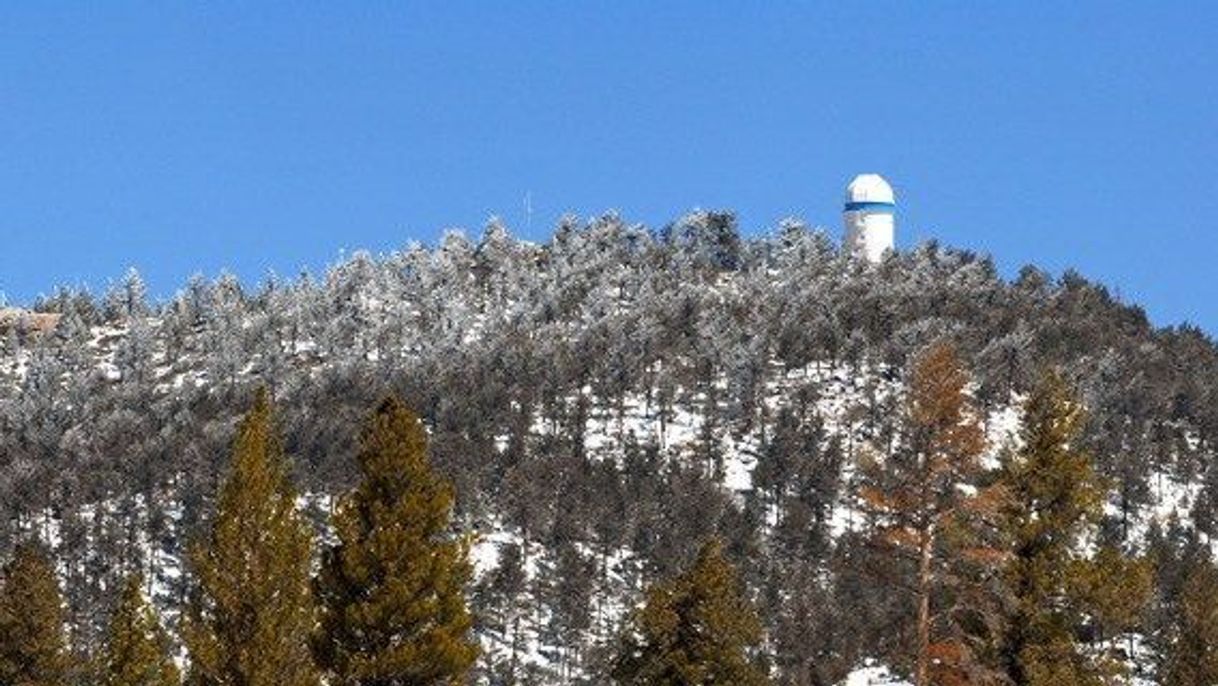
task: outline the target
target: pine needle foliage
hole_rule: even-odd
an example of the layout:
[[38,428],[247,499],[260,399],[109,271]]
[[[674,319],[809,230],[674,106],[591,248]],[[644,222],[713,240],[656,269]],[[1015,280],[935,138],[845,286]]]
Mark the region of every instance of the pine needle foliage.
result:
[[1160,671],[1160,683],[1164,686],[1193,686],[1199,684],[1218,684],[1218,581],[1218,569],[1209,557],[1209,547],[1204,545],[1202,553],[1190,556],[1180,596],[1176,601],[1174,620]]
[[941,340],[925,348],[912,362],[903,414],[901,446],[881,462],[865,465],[865,482],[859,493],[865,506],[878,520],[874,535],[880,544],[907,559],[915,571],[910,586],[915,600],[913,635],[914,682],[919,686],[939,684],[987,683],[992,676],[977,650],[978,634],[985,635],[989,617],[981,614],[979,578],[973,571],[993,566],[1002,556],[979,533],[977,523],[996,513],[1001,501],[1000,488],[976,488],[983,471],[980,457],[985,444],[980,415],[967,391],[970,377],[953,344]]
[[296,493],[289,480],[288,465],[276,430],[269,395],[262,389],[237,431],[230,474],[222,488],[210,535],[192,549],[191,560],[199,588],[187,618],[185,637],[191,657],[191,684],[226,686],[312,686],[319,683],[307,642],[317,623],[310,578],[312,534],[296,503]]
[[[1017,686],[1099,685],[1112,673],[1113,665],[1082,646],[1077,637],[1088,618],[1101,614],[1092,600],[1112,596],[1103,589],[1114,581],[1111,569],[1084,557],[1085,538],[1095,535],[1102,511],[1106,489],[1093,468],[1091,456],[1079,446],[1086,415],[1072,388],[1058,372],[1048,372],[1025,403],[1021,450],[1004,465],[1002,479],[1010,496],[1001,522],[1012,553],[1001,580],[1008,625],[998,654],[1011,682]],[[1140,598],[1125,598],[1127,604],[1137,606]]]
[[703,546],[692,568],[670,581],[656,584],[647,591],[645,605],[637,613],[625,636],[612,670],[613,682],[627,686],[708,686],[712,684],[731,684],[735,686],[758,686],[768,683],[765,673],[748,653],[762,640],[762,625],[752,605],[743,597],[735,569],[725,557],[720,542],[713,540]]
[[143,592],[143,577],[134,573],[125,582],[119,602],[110,623],[107,645],[101,660],[99,679],[101,686],[177,686],[180,682],[179,671],[170,656],[170,645],[168,637],[159,622],[156,612],[146,599]]
[[316,590],[321,606],[321,628],[313,644],[320,665],[332,675],[334,684],[369,686],[436,686],[465,683],[465,675],[479,654],[471,634],[472,618],[467,608],[465,592],[473,571],[468,559],[468,541],[451,533],[454,488],[428,463],[426,430],[418,417],[395,398],[387,398],[372,415],[362,434],[357,460],[363,480],[340,501],[333,518],[337,545],[325,552]]
[[65,609],[53,566],[45,551],[36,543],[24,543],[17,546],[12,559],[4,568],[0,581],[0,684],[18,686],[67,686],[71,675],[71,664],[65,634]]
[[[1153,566],[1150,556],[1131,556],[1114,544],[1100,545],[1092,556],[1078,565],[1080,599],[1087,612],[1089,624],[1096,640],[1111,642],[1122,634],[1132,641],[1132,633],[1144,631],[1143,625],[1155,584]],[[1133,646],[1123,646],[1133,656]]]

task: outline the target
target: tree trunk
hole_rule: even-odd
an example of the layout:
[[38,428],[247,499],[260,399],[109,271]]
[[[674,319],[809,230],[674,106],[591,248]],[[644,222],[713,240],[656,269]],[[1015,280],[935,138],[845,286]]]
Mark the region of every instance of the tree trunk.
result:
[[930,598],[932,582],[932,557],[935,532],[932,524],[925,529],[921,538],[918,583],[917,638],[916,686],[929,686],[929,654],[931,617],[930,612]]

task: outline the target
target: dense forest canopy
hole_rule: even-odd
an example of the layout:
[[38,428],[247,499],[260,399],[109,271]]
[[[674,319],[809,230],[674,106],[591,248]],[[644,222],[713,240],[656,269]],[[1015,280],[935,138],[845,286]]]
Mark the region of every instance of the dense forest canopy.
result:
[[[65,287],[36,303],[35,311],[59,315],[52,329],[14,318],[0,330],[0,560],[32,531],[50,545],[66,586],[76,646],[86,651],[101,638],[110,606],[101,600],[128,572],[143,571],[170,618],[188,597],[192,581],[181,570],[185,542],[211,511],[237,420],[257,386],[273,390],[298,485],[320,530],[330,497],[353,483],[356,432],[362,418],[389,392],[402,397],[428,425],[432,459],[455,485],[460,525],[479,533],[474,613],[485,651],[476,671],[485,683],[572,683],[599,674],[623,613],[652,581],[671,577],[711,534],[719,537],[763,611],[766,660],[794,683],[831,683],[871,655],[898,663],[900,637],[888,630],[911,610],[874,580],[875,569],[901,564],[865,544],[866,514],[852,507],[859,460],[889,456],[900,445],[897,421],[909,360],[933,341],[952,340],[970,372],[969,394],[983,413],[990,459],[1015,447],[1007,420],[1046,368],[1057,367],[1078,388],[1087,411],[1082,437],[1109,489],[1100,539],[1129,552],[1178,543],[1190,528],[1211,536],[1218,527],[1218,468],[1212,459],[1218,420],[1218,347],[1195,326],[1154,328],[1143,311],[1072,271],[1055,278],[1031,266],[1006,281],[988,258],[929,242],[872,266],[843,255],[824,234],[791,220],[765,236],[743,237],[729,212],[695,212],[656,232],[609,215],[589,221],[563,220],[546,244],[523,242],[492,221],[476,241],[453,231],[433,247],[414,246],[381,257],[359,252],[324,273],[244,285],[232,276],[191,279],[171,300],[151,303],[134,271],[100,296]],[[1163,618],[1152,612],[1142,628],[1150,636]]]

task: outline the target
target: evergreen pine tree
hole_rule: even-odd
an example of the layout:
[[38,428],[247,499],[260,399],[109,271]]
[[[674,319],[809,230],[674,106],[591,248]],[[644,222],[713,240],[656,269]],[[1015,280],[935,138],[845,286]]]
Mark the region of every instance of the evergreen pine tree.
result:
[[668,582],[658,583],[647,591],[645,604],[634,617],[613,666],[612,677],[616,683],[631,686],[708,686],[712,684],[731,684],[735,686],[759,686],[768,682],[765,672],[749,655],[749,650],[760,642],[762,635],[761,623],[750,603],[743,597],[735,570],[725,558],[720,543],[713,540],[703,546],[693,567]]
[[986,632],[970,625],[984,626],[988,621],[979,614],[977,578],[965,568],[993,559],[995,554],[976,533],[975,523],[998,505],[997,489],[976,489],[983,468],[979,459],[985,443],[979,415],[967,392],[969,377],[952,344],[938,341],[915,357],[909,377],[901,446],[880,464],[867,465],[861,496],[868,509],[878,517],[877,536],[885,545],[903,556],[913,566],[914,616],[914,682],[919,686],[944,683],[983,683],[995,676],[984,667],[984,659],[975,652],[976,634]]
[[184,634],[191,657],[191,683],[242,686],[311,686],[319,683],[308,645],[316,616],[310,584],[312,536],[307,523],[296,507],[296,494],[289,480],[288,467],[275,427],[268,393],[260,390],[252,409],[238,427],[231,471],[220,493],[218,507],[208,538],[193,548],[191,558],[198,586]]
[[363,479],[338,505],[333,520],[337,545],[326,552],[316,587],[321,605],[321,628],[314,645],[319,664],[334,675],[336,684],[390,686],[435,686],[462,683],[479,650],[469,634],[473,621],[466,604],[465,589],[472,575],[467,542],[449,533],[454,489],[429,465],[425,430],[418,417],[393,397],[382,402],[364,429],[357,458]]
[[147,601],[142,590],[143,580],[141,575],[133,574],[125,582],[120,600],[110,623],[108,642],[101,663],[100,683],[104,686],[177,686],[180,681],[179,671],[170,657],[169,640],[159,622],[155,611]]
[[40,546],[25,542],[16,548],[13,559],[4,567],[0,582],[0,684],[16,686],[67,686],[71,675],[71,663],[65,639],[65,608],[52,564]]
[[[1000,524],[1011,553],[1001,578],[1002,594],[1007,611],[1005,635],[998,650],[998,660],[1015,686],[1098,685],[1113,665],[1079,645],[1078,631],[1089,618],[1101,614],[1089,599],[1111,597],[1101,588],[1111,581],[1100,567],[1082,555],[1084,538],[1095,534],[1104,501],[1104,490],[1089,455],[1079,447],[1085,414],[1071,388],[1058,373],[1048,373],[1027,400],[1022,430],[1023,446],[1004,466],[1002,480],[1009,496]],[[1125,598],[1128,605],[1140,605],[1139,598]]]
[[[1114,545],[1101,545],[1091,558],[1080,563],[1077,568],[1082,601],[1087,610],[1088,618],[1096,638],[1114,651],[1123,651],[1129,661],[1138,662],[1133,634],[1142,631],[1154,583],[1152,565],[1149,557],[1129,556]],[[1122,634],[1125,638],[1125,645],[1116,645],[1116,639]]]
[[1161,686],[1192,686],[1200,684],[1218,684],[1218,602],[1218,569],[1209,557],[1208,545],[1200,553],[1188,556],[1187,569],[1179,597],[1174,604],[1173,623],[1169,632],[1168,641],[1159,676]]

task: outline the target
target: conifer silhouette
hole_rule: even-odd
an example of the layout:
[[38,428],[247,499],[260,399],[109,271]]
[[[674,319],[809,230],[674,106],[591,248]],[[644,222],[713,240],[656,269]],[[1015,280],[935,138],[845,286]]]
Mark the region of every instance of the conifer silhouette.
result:
[[191,683],[244,686],[311,686],[319,682],[307,644],[317,616],[310,585],[312,534],[297,506],[280,440],[277,436],[268,392],[260,390],[250,411],[238,428],[230,474],[220,493],[218,507],[209,536],[192,550],[191,559],[199,587],[188,616],[185,638],[191,654]]
[[386,686],[426,686],[464,683],[465,674],[479,654],[471,635],[472,619],[466,604],[465,588],[471,578],[467,541],[449,531],[454,498],[453,489],[428,463],[426,431],[418,417],[395,398],[383,400],[363,430],[357,461],[363,479],[339,502],[333,521],[337,544],[325,553],[316,589],[321,606],[321,629],[313,645],[320,665],[335,676],[332,683]]

